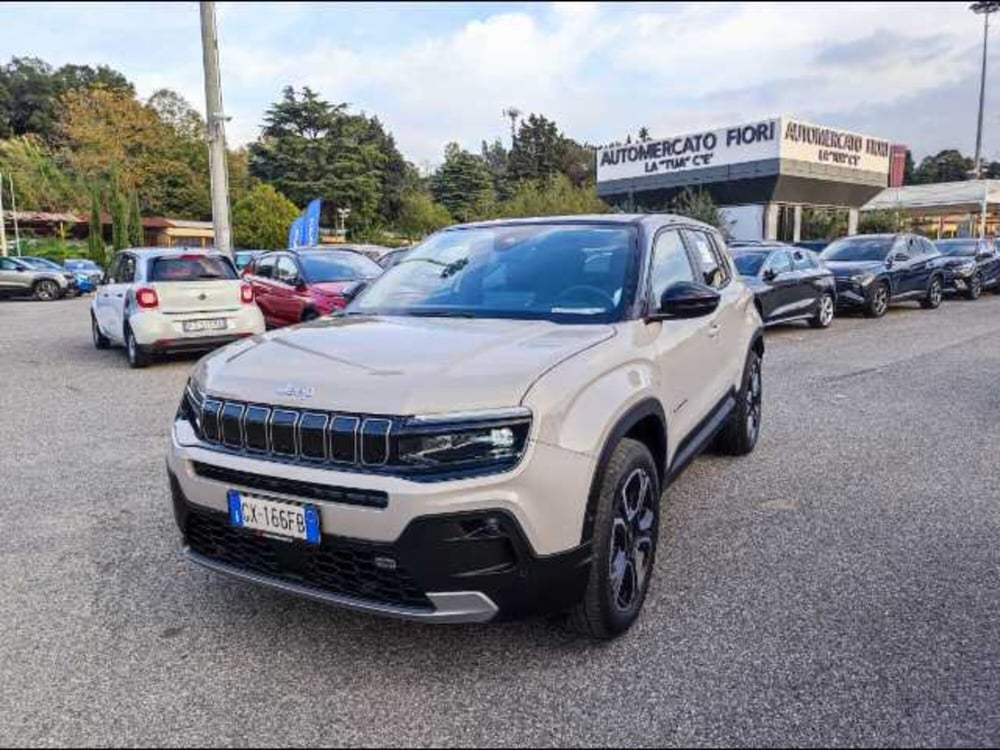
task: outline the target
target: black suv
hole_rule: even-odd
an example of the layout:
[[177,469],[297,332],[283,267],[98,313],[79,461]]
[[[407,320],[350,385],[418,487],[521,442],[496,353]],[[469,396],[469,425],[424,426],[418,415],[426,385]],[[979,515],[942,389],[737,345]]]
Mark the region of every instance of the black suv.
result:
[[921,236],[909,234],[872,234],[843,237],[830,244],[820,256],[837,280],[837,303],[840,308],[861,310],[868,317],[880,317],[885,314],[890,303],[905,301],[918,301],[925,309],[934,309],[940,306],[943,296],[945,273],[941,267],[942,259],[941,254],[930,241]]
[[1000,249],[994,241],[971,238],[957,239],[938,240],[935,245],[944,256],[941,264],[945,274],[946,291],[959,293],[972,300],[978,299],[984,290],[989,289],[1000,294]]

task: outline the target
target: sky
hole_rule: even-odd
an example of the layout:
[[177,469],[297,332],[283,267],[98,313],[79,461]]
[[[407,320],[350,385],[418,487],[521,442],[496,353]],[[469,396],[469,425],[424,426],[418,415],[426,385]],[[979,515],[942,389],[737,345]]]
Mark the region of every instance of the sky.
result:
[[[582,142],[607,143],[646,127],[655,138],[783,114],[908,144],[918,158],[951,146],[973,152],[982,42],[982,18],[969,12],[967,3],[548,3],[218,3],[218,20],[223,92],[230,145],[246,144],[257,137],[264,113],[286,85],[310,86],[329,102],[348,102],[352,109],[378,115],[393,133],[404,155],[424,170],[438,164],[449,140],[477,152],[482,139],[509,138],[509,124],[501,112],[507,106],[552,117],[566,134]],[[143,98],[162,86],[178,91],[201,111],[205,110],[198,3],[0,3],[0,62],[12,56],[37,56],[56,66],[66,63],[108,64],[126,74]],[[994,18],[984,134],[984,157],[1000,158],[1000,19]]]

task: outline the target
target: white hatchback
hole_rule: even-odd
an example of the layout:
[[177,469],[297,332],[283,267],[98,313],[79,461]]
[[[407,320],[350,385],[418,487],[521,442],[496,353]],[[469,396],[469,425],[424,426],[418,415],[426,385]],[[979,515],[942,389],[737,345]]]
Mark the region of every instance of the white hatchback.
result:
[[131,367],[145,367],[155,354],[165,352],[207,350],[265,330],[264,318],[254,301],[252,287],[241,281],[231,261],[218,252],[176,248],[126,249],[118,253],[92,299],[91,312],[93,341],[97,349],[106,349],[114,342],[125,346]]

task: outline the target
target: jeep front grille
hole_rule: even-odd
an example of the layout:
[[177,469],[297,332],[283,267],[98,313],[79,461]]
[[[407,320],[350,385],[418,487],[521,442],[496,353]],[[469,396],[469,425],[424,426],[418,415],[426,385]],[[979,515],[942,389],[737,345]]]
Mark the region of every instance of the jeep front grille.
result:
[[378,467],[386,465],[390,459],[391,445],[390,436],[395,425],[392,418],[339,414],[202,397],[188,388],[185,394],[185,408],[187,416],[203,441],[226,448],[285,460],[290,459],[316,464],[328,464],[340,467]]

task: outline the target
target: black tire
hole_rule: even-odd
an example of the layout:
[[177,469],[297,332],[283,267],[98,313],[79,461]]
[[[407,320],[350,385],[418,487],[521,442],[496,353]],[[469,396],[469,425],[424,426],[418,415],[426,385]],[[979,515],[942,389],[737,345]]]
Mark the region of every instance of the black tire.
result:
[[943,284],[940,276],[933,276],[929,284],[927,294],[920,304],[925,309],[937,309],[941,304],[943,297]]
[[95,316],[91,313],[92,327],[92,338],[96,349],[103,350],[110,348],[110,340],[101,332],[96,320]]
[[753,451],[759,437],[762,420],[762,361],[760,355],[752,349],[747,356],[740,390],[737,397],[737,404],[733,414],[726,425],[720,432],[716,440],[715,447],[719,452],[731,455],[745,455]]
[[864,315],[870,318],[879,318],[885,315],[887,311],[891,297],[891,291],[887,281],[882,280],[875,283],[870,296],[863,309]]
[[33,295],[36,300],[45,302],[57,300],[61,296],[61,292],[59,286],[56,282],[49,279],[41,279],[34,284],[33,289]]
[[623,438],[616,447],[602,475],[594,526],[593,554],[587,587],[583,598],[570,615],[569,625],[578,632],[596,639],[611,639],[627,631],[637,619],[645,600],[654,566],[659,524],[660,484],[655,462],[647,447],[638,441]]
[[835,301],[833,295],[825,291],[818,301],[816,314],[809,321],[809,325],[814,328],[823,329],[828,328],[832,323],[835,313]]
[[134,335],[130,327],[126,324],[124,335],[127,358],[130,366],[134,369],[139,369],[147,367],[150,364],[151,358],[148,352],[136,342]]
[[968,286],[964,293],[965,298],[975,301],[981,297],[983,289],[983,282],[981,274],[977,272],[973,276],[969,281]]

